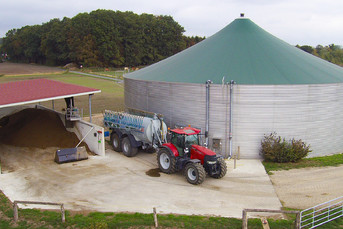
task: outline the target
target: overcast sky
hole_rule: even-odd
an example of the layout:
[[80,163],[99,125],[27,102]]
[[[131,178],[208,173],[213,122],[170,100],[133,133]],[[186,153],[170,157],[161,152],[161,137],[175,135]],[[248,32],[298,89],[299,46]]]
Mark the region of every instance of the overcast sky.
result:
[[315,46],[319,44],[324,45],[334,44],[343,45],[343,0],[195,0],[197,1],[186,0],[84,0],[1,0],[0,9],[0,37],[4,37],[7,31],[14,28],[20,28],[26,25],[30,25],[41,24],[49,21],[54,18],[73,17],[79,13],[86,12],[90,12],[97,9],[105,9],[125,11],[132,11],[137,14],[146,13],[157,15],[170,15],[186,30],[185,35],[196,35],[209,37],[239,17],[240,13],[245,13],[246,17],[250,19],[265,30],[285,41],[293,45],[299,44]]

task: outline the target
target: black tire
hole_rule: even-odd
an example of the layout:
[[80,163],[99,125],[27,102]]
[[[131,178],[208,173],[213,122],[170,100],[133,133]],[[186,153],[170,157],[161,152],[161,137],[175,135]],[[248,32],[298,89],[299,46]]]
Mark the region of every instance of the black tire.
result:
[[161,171],[168,174],[174,173],[176,170],[176,158],[168,149],[164,148],[160,148],[158,151],[157,155],[157,159],[158,165]]
[[217,163],[218,163],[219,168],[220,172],[219,174],[216,174],[211,177],[218,179],[219,179],[225,176],[227,172],[227,166],[223,158],[219,158]]
[[120,139],[118,134],[116,132],[112,132],[111,135],[110,139],[112,147],[113,147],[114,151],[118,152],[122,152],[122,146],[121,139]]
[[188,163],[185,168],[185,175],[188,182],[194,185],[196,185],[200,184],[204,181],[206,174],[204,167],[199,163]]
[[134,147],[132,147],[131,142],[129,138],[130,137],[127,137],[123,138],[122,142],[121,146],[122,144],[122,151],[124,155],[128,157],[132,157],[136,156],[136,155],[138,152],[138,148]]

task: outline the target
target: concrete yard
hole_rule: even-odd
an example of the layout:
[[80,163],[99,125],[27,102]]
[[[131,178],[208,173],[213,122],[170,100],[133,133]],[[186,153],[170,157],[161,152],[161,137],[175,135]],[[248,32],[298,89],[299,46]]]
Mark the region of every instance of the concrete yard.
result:
[[121,154],[107,148],[105,157],[91,156],[88,160],[58,165],[53,161],[55,148],[37,149],[4,145],[0,145],[0,157],[4,172],[0,176],[0,189],[8,196],[11,201],[18,200],[44,201],[64,203],[67,210],[152,213],[153,206],[157,208],[158,213],[171,213],[193,215],[211,215],[240,218],[243,208],[281,209],[281,205],[273,186],[260,161],[261,160],[237,160],[237,169],[233,169],[233,160],[227,161],[228,169],[227,175],[219,180],[207,177],[202,185],[196,186],[189,184],[181,172],[170,175],[159,173],[157,169],[156,154],[142,152],[133,158],[128,158]]

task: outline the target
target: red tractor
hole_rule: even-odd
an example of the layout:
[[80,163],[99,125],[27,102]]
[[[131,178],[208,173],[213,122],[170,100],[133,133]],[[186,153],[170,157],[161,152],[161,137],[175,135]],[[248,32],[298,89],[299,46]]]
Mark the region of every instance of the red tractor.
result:
[[199,145],[199,136],[200,130],[192,127],[186,127],[184,128],[170,129],[171,139],[169,143],[164,143],[159,149],[157,155],[157,159],[160,170],[165,173],[170,174],[184,169],[185,175],[189,183],[196,185],[201,184],[204,180],[206,176],[206,172],[210,176],[218,179],[224,177],[227,171],[227,167],[223,157],[218,155],[214,152],[205,147]]

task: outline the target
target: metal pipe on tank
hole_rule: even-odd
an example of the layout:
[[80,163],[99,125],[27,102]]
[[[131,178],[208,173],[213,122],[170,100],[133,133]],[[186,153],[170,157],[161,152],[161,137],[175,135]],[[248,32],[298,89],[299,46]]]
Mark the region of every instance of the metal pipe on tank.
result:
[[230,112],[229,129],[229,156],[231,159],[232,155],[232,135],[233,123],[232,119],[233,115],[233,108],[232,104],[233,100],[233,86],[235,83],[232,79],[230,82],[230,101],[229,108]]
[[228,112],[229,102],[229,90],[228,83],[225,83],[225,92],[226,90],[225,102],[226,106],[225,107],[225,136],[224,140],[225,144],[224,143],[225,148],[224,153],[225,151],[224,157],[227,158],[228,158],[228,140],[227,142],[228,136],[228,118],[229,110]]
[[89,118],[90,116],[89,122],[92,123],[92,115],[91,100],[91,96],[94,94],[89,94]]
[[214,83],[211,80],[207,80],[206,83],[206,118],[205,135],[205,143],[207,148],[209,144],[208,134],[209,130],[209,111],[210,107],[209,109],[210,101],[210,84]]

